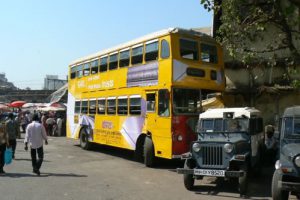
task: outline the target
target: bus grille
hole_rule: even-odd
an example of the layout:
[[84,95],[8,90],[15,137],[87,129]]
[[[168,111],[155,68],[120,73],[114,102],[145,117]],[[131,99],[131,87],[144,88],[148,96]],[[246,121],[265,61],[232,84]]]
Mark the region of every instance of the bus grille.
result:
[[204,146],[202,150],[202,165],[205,167],[219,167],[223,165],[223,147],[217,146]]

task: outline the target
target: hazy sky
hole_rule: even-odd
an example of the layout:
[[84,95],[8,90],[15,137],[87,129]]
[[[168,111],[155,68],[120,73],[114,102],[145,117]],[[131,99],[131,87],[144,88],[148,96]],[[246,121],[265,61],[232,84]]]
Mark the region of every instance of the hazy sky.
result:
[[212,20],[211,13],[207,13],[200,4],[200,0],[97,0],[14,0],[8,1],[0,0],[0,73],[4,72],[9,81],[14,83],[18,87],[22,89],[29,87],[32,89],[42,89],[45,75],[58,75],[60,79],[65,79],[67,74],[67,67],[73,60],[128,41],[152,32],[171,27],[193,28],[211,26]]

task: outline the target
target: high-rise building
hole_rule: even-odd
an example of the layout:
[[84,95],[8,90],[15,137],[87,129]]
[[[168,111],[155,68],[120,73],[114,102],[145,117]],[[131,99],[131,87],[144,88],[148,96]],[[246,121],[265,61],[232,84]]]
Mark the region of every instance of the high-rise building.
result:
[[45,79],[44,80],[44,89],[47,90],[56,90],[60,88],[66,84],[67,82],[67,80],[59,79],[58,75],[46,75]]

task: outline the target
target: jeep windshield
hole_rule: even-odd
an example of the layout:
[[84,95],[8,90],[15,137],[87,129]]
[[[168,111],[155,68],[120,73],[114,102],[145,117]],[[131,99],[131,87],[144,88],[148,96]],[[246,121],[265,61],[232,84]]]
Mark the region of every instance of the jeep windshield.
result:
[[293,137],[300,138],[300,117],[286,117],[288,118],[283,118],[283,127],[285,137]]
[[220,119],[203,119],[201,120],[199,125],[198,132],[207,132],[205,133],[214,132],[229,132],[227,133],[234,132],[248,132],[249,128],[249,120],[244,118],[226,119],[222,119],[224,118]]

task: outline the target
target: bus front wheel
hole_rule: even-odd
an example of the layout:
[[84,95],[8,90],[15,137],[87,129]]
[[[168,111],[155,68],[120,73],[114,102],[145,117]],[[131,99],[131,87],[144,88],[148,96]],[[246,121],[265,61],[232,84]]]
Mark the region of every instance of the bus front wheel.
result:
[[88,136],[86,132],[85,128],[82,128],[80,132],[80,145],[82,149],[89,150],[91,148],[91,144],[88,140]]
[[145,136],[144,149],[144,162],[145,166],[149,167],[153,167],[154,165],[155,157],[154,150],[154,146],[151,138],[147,136],[146,138]]

